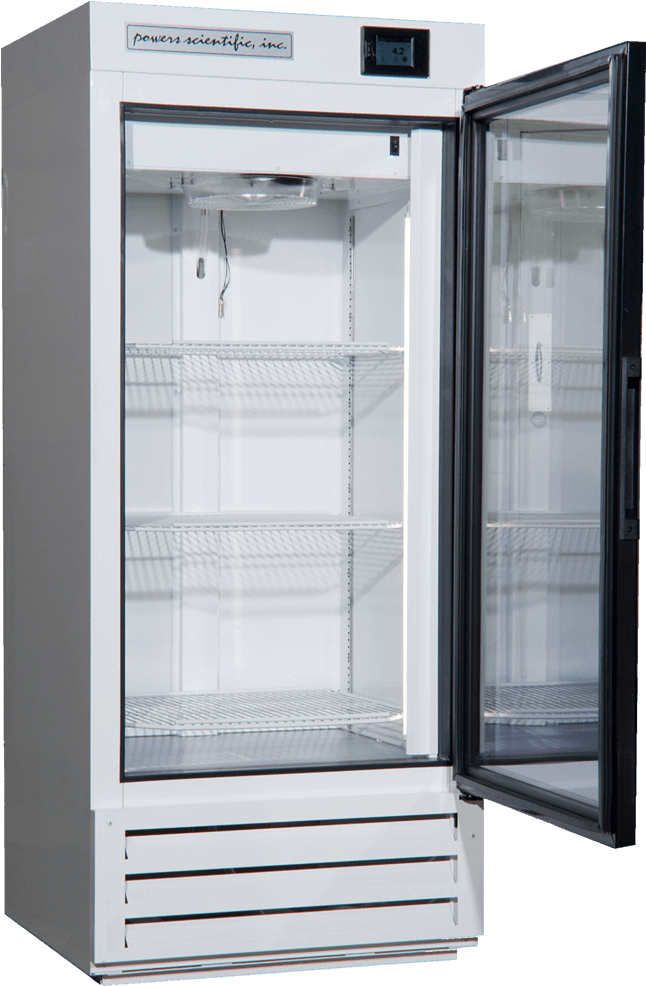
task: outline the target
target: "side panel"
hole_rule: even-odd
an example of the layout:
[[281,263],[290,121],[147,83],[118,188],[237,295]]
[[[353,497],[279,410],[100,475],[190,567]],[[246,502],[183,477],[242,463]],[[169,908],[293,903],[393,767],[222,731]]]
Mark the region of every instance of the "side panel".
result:
[[90,718],[90,311],[89,76],[80,75],[7,108],[4,115],[6,205],[4,253],[5,377],[5,571],[7,911],[8,915],[80,967],[88,969],[91,901]]
[[8,106],[72,80],[81,73],[89,71],[90,61],[89,29],[90,23],[90,4],[87,3],[5,47],[2,54],[2,94],[3,106]]

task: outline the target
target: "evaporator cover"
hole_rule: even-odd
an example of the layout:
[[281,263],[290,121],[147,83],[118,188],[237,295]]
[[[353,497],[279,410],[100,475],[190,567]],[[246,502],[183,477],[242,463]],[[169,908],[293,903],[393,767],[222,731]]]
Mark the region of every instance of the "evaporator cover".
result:
[[298,209],[312,207],[317,205],[322,185],[321,181],[310,177],[267,175],[219,175],[194,179],[192,183],[183,184],[183,189],[189,206],[195,208],[221,211],[265,211]]

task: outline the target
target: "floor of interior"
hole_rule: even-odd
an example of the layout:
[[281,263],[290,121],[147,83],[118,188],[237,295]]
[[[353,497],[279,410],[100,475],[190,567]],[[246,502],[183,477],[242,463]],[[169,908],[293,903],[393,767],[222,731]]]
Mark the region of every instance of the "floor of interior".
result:
[[131,737],[125,739],[125,775],[129,777],[151,775],[173,775],[230,771],[265,770],[286,767],[328,766],[399,761],[407,764],[414,760],[427,761],[428,757],[406,757],[401,747],[344,729],[310,729],[304,730],[266,731],[225,733],[209,736],[161,736]]

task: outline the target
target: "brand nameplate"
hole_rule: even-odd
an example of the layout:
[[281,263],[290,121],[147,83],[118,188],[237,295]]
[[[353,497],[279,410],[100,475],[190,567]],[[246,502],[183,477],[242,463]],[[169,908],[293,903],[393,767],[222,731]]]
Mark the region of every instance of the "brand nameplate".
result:
[[289,33],[275,33],[254,31],[189,28],[173,26],[127,25],[127,50],[172,53],[211,54],[221,55],[284,58],[293,58],[293,35]]

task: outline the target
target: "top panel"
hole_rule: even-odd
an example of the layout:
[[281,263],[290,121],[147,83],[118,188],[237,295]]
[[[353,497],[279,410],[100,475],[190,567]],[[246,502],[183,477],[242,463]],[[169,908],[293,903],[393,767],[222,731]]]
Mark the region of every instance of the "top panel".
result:
[[[92,68],[135,72],[316,82],[463,88],[482,82],[484,73],[484,28],[480,25],[397,21],[310,15],[123,4],[91,3]],[[362,76],[362,27],[430,29],[430,70],[427,78],[383,78]]]
[[[169,94],[161,83],[170,76],[182,77],[190,89],[191,79],[239,81],[247,86],[259,81],[266,85],[264,108],[316,108],[325,93],[326,112],[342,112],[444,116],[458,115],[463,89],[482,83],[484,76],[484,27],[476,25],[385,20],[111,3],[87,3],[2,49],[3,105],[9,105],[51,88],[90,70],[123,72],[138,92],[125,98],[148,102],[190,101],[191,106],[203,103],[191,92]],[[376,75],[364,73],[366,37],[389,37],[403,30],[412,37],[423,37],[426,53],[422,76],[416,75],[422,52],[409,41],[416,68],[412,75],[403,65],[380,67]],[[218,105],[259,105],[257,91],[244,103],[244,91],[218,93]],[[150,86],[151,77],[159,79],[160,86]],[[348,93],[354,93],[353,105],[349,106]],[[381,52],[382,61],[393,54]],[[392,99],[383,103],[387,91]],[[276,92],[281,83],[286,91]]]

